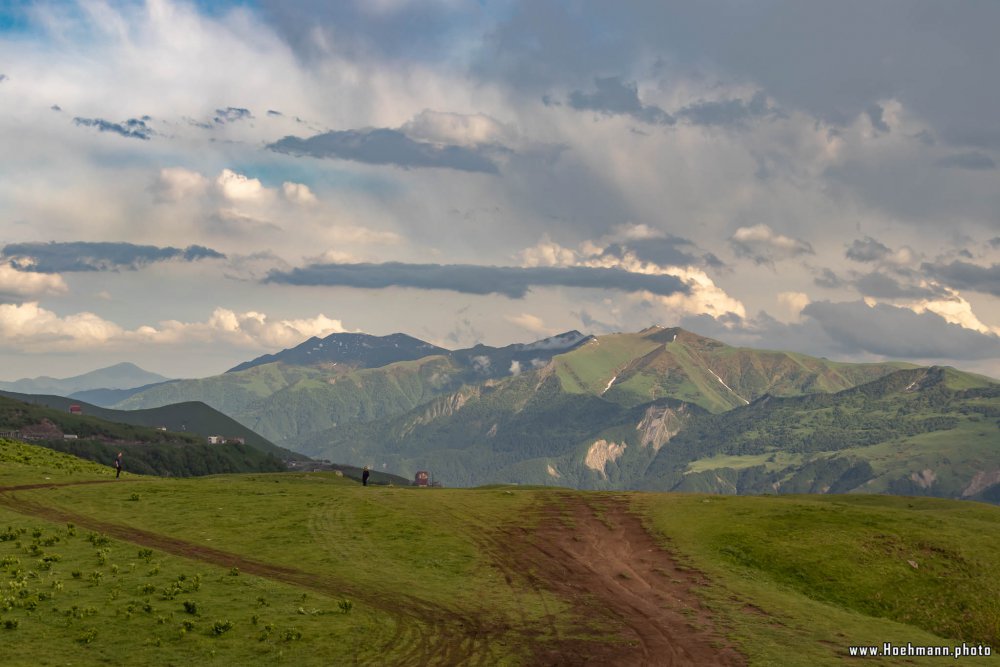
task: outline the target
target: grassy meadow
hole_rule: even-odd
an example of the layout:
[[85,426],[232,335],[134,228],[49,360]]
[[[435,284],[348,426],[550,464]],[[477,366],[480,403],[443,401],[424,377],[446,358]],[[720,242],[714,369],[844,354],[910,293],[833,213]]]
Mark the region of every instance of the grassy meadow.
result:
[[[1000,508],[976,503],[881,496],[814,496],[728,497],[685,494],[602,494],[540,488],[423,489],[363,486],[332,474],[259,474],[180,479],[146,478],[126,473],[116,482],[110,469],[36,447],[0,440],[0,516],[0,643],[3,665],[139,665],[530,664],[534,652],[557,639],[598,642],[614,641],[574,616],[571,607],[531,574],[510,569],[506,556],[510,531],[532,531],[547,504],[605,496],[626,499],[632,509],[685,566],[704,574],[706,582],[698,591],[725,637],[754,665],[843,665],[848,645],[892,643],[922,645],[986,644],[1000,650]],[[920,658],[878,659],[879,664],[919,664]],[[998,664],[995,657],[962,659],[960,664]],[[12,486],[74,484],[9,491]]]

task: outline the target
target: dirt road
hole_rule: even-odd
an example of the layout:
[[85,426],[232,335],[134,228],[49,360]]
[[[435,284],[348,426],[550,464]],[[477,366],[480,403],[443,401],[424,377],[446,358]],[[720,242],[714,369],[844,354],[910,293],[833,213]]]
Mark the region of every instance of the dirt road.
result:
[[581,641],[581,637],[567,637],[540,647],[534,659],[541,665],[743,665],[746,660],[722,638],[694,590],[705,584],[701,575],[681,566],[653,540],[638,518],[629,512],[625,498],[606,495],[566,493],[558,496],[542,508],[541,521],[535,530],[509,529],[505,555],[512,569],[527,574],[533,586],[549,589],[568,601],[588,633],[601,632],[613,642]]

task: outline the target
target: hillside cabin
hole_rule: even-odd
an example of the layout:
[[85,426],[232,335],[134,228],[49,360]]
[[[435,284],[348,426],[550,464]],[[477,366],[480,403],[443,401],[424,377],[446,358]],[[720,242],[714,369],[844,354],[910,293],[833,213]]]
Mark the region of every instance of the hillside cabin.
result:
[[415,476],[414,483],[415,486],[420,486],[425,487],[429,486],[429,481],[430,477],[429,472],[425,471],[417,471]]
[[77,404],[72,404],[69,408],[69,413],[76,415],[83,415],[83,410],[81,406]]
[[241,437],[232,437],[228,438],[224,438],[226,443],[231,443],[236,444],[245,445],[245,438]]
[[224,437],[215,435],[207,437],[207,444],[225,444],[226,441]]

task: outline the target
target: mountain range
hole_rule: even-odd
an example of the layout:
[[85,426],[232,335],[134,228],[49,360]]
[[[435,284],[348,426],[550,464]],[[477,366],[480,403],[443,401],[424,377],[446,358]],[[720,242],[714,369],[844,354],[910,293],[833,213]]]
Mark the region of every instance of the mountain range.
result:
[[168,382],[105,393],[119,410],[140,410],[190,401],[202,401],[284,448],[347,465],[368,465],[409,476],[426,469],[446,485],[463,486],[498,482],[559,485],[600,489],[692,490],[723,493],[888,492],[1000,501],[1000,383],[954,369],[900,363],[849,364],[791,352],[733,347],[679,328],[651,327],[640,332],[589,336],[573,331],[532,343],[449,351],[406,335],[335,334],[247,362],[215,377]]

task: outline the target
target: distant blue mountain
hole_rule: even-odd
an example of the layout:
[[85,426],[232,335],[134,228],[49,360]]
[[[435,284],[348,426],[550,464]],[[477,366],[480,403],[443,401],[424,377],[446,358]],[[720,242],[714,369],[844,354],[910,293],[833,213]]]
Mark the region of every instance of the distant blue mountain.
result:
[[69,396],[78,392],[99,389],[111,389],[116,390],[129,389],[168,381],[169,378],[142,369],[131,363],[125,362],[76,376],[61,379],[44,376],[8,382],[0,382],[0,390],[29,394],[45,394],[61,396]]

